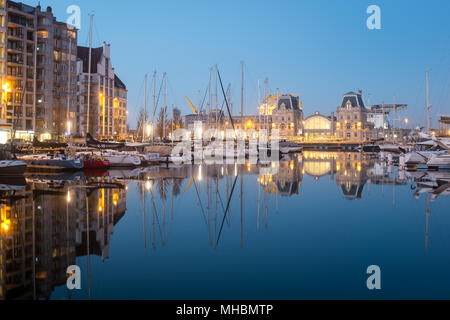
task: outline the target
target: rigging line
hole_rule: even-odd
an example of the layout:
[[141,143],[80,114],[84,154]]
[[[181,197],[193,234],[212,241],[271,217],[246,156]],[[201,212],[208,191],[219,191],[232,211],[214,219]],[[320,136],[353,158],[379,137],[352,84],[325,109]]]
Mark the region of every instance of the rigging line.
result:
[[439,102],[437,106],[438,106],[438,110],[439,112],[441,108],[441,104],[443,99],[445,95],[446,88],[450,78],[450,66],[447,68],[449,68],[448,72],[443,83],[443,84],[439,100],[438,100]]
[[203,110],[204,104],[205,104],[208,93],[209,87],[208,89],[208,85],[202,102],[199,112],[200,114]]
[[173,108],[178,108],[179,104],[178,105],[177,97],[173,88],[169,79],[169,77],[167,77],[167,81],[169,89],[169,90],[172,94],[172,99],[174,99],[175,104],[174,102],[175,107]]
[[225,208],[223,204],[222,198],[219,192],[218,195],[221,205],[223,211],[225,212]]
[[[222,112],[225,105],[225,99],[222,103],[222,105],[220,111]],[[229,84],[227,90],[227,96],[229,93],[231,88],[231,84]]]
[[98,39],[99,43],[102,43],[101,39],[99,35],[99,31],[98,31],[96,22],[94,20],[93,26],[96,32],[96,35]]
[[225,213],[224,212],[224,217],[222,221],[221,227],[219,232],[218,237],[216,244],[216,248],[217,248],[220,240],[224,225],[227,216],[228,210],[229,212],[232,197],[234,193],[235,188],[238,180],[239,174],[238,174],[235,179],[230,195],[228,199],[227,207]]
[[207,225],[206,216],[204,210],[202,202],[200,197],[199,190],[198,190],[196,182],[194,176],[193,179],[194,179],[193,181],[196,191],[197,196],[201,207],[204,220],[206,227]]
[[[155,201],[152,201],[152,205],[154,210],[157,222],[160,235],[161,239],[162,242],[163,240],[163,239],[161,227],[159,220],[159,218],[157,210],[155,205]],[[153,191],[152,192],[153,194]]]
[[[256,77],[256,75],[252,72],[249,69],[247,64],[244,64],[244,69],[247,75],[246,77],[247,81],[245,81],[245,83],[248,83],[248,79],[249,81],[250,79],[250,83],[258,83],[256,82],[260,81],[260,77]],[[251,94],[249,95],[254,95],[255,99],[253,100],[257,100],[257,88],[255,89],[254,85],[250,85],[252,86],[247,86],[246,92],[248,92]],[[244,104],[247,106],[250,104],[248,103]],[[250,101],[252,100],[254,99],[250,99]],[[246,99],[247,101],[249,100],[247,99]]]
[[[87,32],[86,35],[86,39],[84,43],[85,45],[85,47],[89,47],[89,32]],[[91,11],[88,15],[90,19],[91,15],[94,15],[94,11]]]
[[[441,64],[443,64],[448,55],[449,55],[450,51],[447,50],[450,48],[450,34],[444,42],[446,44],[443,49],[444,52],[438,63],[434,66],[439,70],[439,73],[437,74],[440,78],[441,74],[442,68],[440,68]],[[433,69],[435,68],[430,68]]]
[[138,92],[137,100],[136,102],[135,109],[138,109],[139,107],[140,101],[139,101],[142,91],[144,84],[144,80],[141,84],[141,86]]
[[231,122],[233,129],[234,133],[235,131],[235,136],[237,136],[235,127],[233,118],[230,110],[228,101],[226,95],[223,85],[223,83],[220,74],[219,70],[217,67],[217,71],[221,87],[224,98],[226,103],[227,109]]
[[163,88],[163,84],[164,80],[162,80],[161,83],[160,89],[158,95],[156,103],[154,107],[154,109],[152,115],[152,119],[154,119],[156,112],[157,109],[160,101],[161,93]]

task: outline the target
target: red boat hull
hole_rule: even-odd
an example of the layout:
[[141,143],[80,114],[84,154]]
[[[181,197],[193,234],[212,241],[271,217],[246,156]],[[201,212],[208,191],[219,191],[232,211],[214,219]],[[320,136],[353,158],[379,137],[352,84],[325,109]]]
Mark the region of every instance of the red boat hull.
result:
[[84,169],[95,170],[103,169],[107,169],[111,166],[110,165],[109,161],[90,160],[86,160],[85,162],[84,160]]

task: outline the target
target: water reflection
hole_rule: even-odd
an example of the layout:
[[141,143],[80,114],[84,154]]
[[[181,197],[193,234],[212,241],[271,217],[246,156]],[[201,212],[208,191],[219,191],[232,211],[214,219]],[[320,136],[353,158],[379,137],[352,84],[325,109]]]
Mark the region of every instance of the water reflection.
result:
[[[75,265],[80,258],[86,258],[88,273],[88,298],[90,298],[90,271],[91,255],[105,261],[111,257],[110,244],[115,228],[126,214],[139,216],[139,227],[142,231],[142,247],[156,249],[168,246],[169,240],[176,241],[176,237],[168,232],[169,225],[177,222],[177,213],[173,202],[179,197],[194,205],[205,226],[205,239],[212,250],[219,250],[223,233],[235,225],[239,228],[239,247],[245,249],[246,225],[253,223],[247,218],[249,207],[256,212],[256,229],[270,229],[269,216],[280,214],[279,206],[285,198],[302,198],[304,191],[304,179],[311,179],[315,184],[325,179],[335,185],[335,193],[348,200],[363,200],[366,186],[379,186],[393,189],[392,199],[395,204],[397,188],[409,186],[406,191],[419,200],[421,194],[426,194],[426,247],[429,248],[429,233],[430,201],[450,195],[449,173],[422,172],[410,173],[398,172],[396,168],[388,166],[372,156],[361,153],[306,152],[302,155],[293,155],[283,158],[280,163],[265,166],[243,165],[202,165],[174,167],[154,167],[142,169],[104,172],[91,172],[57,175],[35,175],[13,181],[0,181],[0,299],[50,299],[55,288],[67,284],[66,268],[70,265]],[[256,187],[256,197],[248,195],[250,189],[253,193]],[[127,205],[134,209],[127,211]],[[131,202],[127,203],[127,193]]]
[[104,259],[109,259],[109,242],[115,226],[126,213],[126,196],[125,185],[115,182],[96,181],[96,179],[80,179],[80,175],[33,177],[28,179],[28,183],[16,185],[14,189],[1,192],[0,218],[1,222],[0,247],[0,299],[23,299],[50,298],[54,287],[64,285],[67,279],[66,270],[68,266],[76,264],[77,257],[96,255]]

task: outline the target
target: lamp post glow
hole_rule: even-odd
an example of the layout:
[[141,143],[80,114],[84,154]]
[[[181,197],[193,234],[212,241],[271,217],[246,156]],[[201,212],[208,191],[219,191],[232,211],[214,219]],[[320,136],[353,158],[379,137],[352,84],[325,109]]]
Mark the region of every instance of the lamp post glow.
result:
[[9,82],[5,82],[2,87],[3,91],[2,96],[2,100],[1,104],[5,104],[4,113],[5,114],[1,116],[4,118],[6,118],[6,113],[7,113],[6,109],[7,99],[7,94],[12,92],[11,84]]
[[147,135],[149,138],[152,132],[152,127],[149,123],[146,128],[147,130]]

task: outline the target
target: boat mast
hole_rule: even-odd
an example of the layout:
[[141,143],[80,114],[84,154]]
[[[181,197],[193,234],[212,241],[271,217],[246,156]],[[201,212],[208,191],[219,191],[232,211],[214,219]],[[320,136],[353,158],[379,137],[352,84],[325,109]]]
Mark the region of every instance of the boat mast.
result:
[[172,104],[172,114],[171,129],[171,133],[172,147],[174,143],[174,104]]
[[264,88],[264,101],[263,99],[264,105],[264,116],[265,128],[267,132],[268,130],[268,116],[267,105],[268,101],[266,101],[267,98],[269,94],[268,88],[269,84],[269,79],[267,78],[265,79]]
[[144,249],[146,249],[146,212],[145,193],[145,185],[144,187],[145,182],[142,182],[141,184],[141,188],[142,190],[140,196],[141,194],[142,200],[141,198],[142,203],[143,217],[143,225],[144,245]]
[[88,87],[87,108],[87,112],[86,119],[87,117],[86,124],[86,134],[89,133],[90,129],[90,110],[91,90],[91,72],[92,52],[92,37],[93,23],[93,19],[94,15],[92,13],[90,16],[90,21],[89,42],[89,49],[88,70]]
[[[215,110],[216,108],[215,114],[216,126],[216,130],[218,130],[218,120],[219,122],[218,115],[219,117],[218,112],[219,107],[218,96],[218,87],[217,70],[217,63],[215,66],[215,73],[214,71],[215,77],[215,97],[216,103]],[[216,133],[217,135],[217,132]]]
[[[243,174],[242,172],[240,179],[240,184],[241,188],[240,193],[240,202],[241,224],[240,243],[240,247],[243,248],[243,195],[244,183]],[[242,80],[241,91],[241,127],[243,131],[244,129],[244,61],[241,62],[242,73],[241,80]],[[244,145],[244,150],[245,148],[245,143]]]
[[145,74],[144,81],[144,110],[142,122],[142,132],[143,136],[142,138],[142,142],[144,142],[145,138],[146,125],[147,119],[147,86],[148,74]]
[[210,72],[209,87],[209,93],[208,110],[208,120],[207,125],[208,123],[208,129],[210,129],[210,118],[211,116],[212,94],[211,86],[212,82],[212,68],[210,68]]
[[258,95],[257,99],[258,99],[257,105],[258,111],[258,131],[260,131],[261,117],[261,90],[260,81],[258,78]]
[[427,119],[426,126],[427,132],[429,132],[431,128],[431,124],[430,111],[431,107],[429,99],[429,71],[426,71],[426,101],[427,105],[426,110],[427,113],[426,114]]
[[167,75],[165,72],[163,77],[164,85],[164,98],[163,115],[163,125],[162,123],[163,129],[163,139],[165,139],[166,135],[166,119],[167,101],[167,94],[166,89],[167,89],[166,85],[167,81]]
[[429,218],[432,213],[431,214],[430,207],[430,196],[429,192],[427,192],[426,199],[426,221],[425,240],[425,249],[428,249],[429,239]]
[[89,232],[90,234],[89,223],[89,197],[87,193],[86,196],[86,225],[87,251],[87,259],[88,279],[88,300],[91,300],[91,296],[90,277],[90,239]]
[[242,123],[241,127],[243,130],[244,116],[244,61],[241,61],[241,84],[242,82],[241,89],[241,125]]
[[154,71],[153,78],[153,110],[151,124],[152,128],[151,133],[152,140],[153,142],[154,134],[154,116],[156,108],[156,79],[157,73],[158,72]]

